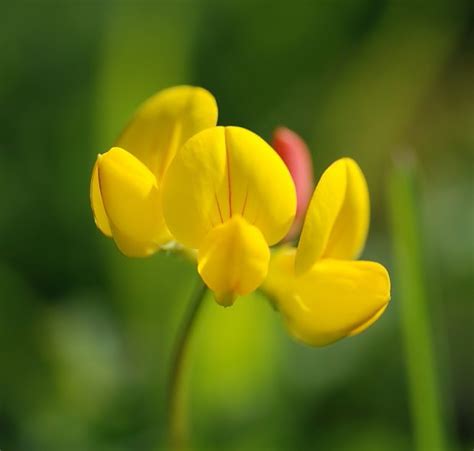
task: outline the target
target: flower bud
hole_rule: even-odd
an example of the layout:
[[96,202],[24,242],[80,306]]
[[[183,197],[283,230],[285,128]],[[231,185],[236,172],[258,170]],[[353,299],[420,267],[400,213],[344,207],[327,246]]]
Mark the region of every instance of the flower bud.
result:
[[273,137],[272,146],[283,160],[291,175],[295,186],[297,198],[297,208],[294,222],[286,238],[288,240],[295,238],[299,233],[312,193],[314,185],[314,180],[311,155],[306,144],[299,135],[287,128],[283,127],[278,127],[274,132]]

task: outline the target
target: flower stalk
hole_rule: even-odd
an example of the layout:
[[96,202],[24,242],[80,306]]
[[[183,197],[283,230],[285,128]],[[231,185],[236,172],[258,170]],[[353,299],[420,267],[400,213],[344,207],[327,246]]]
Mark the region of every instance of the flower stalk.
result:
[[199,280],[196,287],[190,302],[176,342],[172,357],[172,363],[167,396],[168,436],[169,449],[175,451],[182,451],[188,448],[188,434],[185,393],[186,393],[184,380],[187,366],[187,359],[190,341],[196,320],[207,291],[207,286]]

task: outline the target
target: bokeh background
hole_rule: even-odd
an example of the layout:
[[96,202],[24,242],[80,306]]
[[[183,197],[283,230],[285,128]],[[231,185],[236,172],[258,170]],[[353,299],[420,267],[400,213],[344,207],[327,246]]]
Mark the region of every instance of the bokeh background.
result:
[[[157,90],[180,83],[203,85],[217,96],[221,124],[246,126],[269,140],[274,127],[284,124],[300,133],[311,147],[317,177],[336,158],[347,155],[357,159],[366,174],[372,196],[372,226],[364,258],[383,262],[393,273],[392,306],[368,332],[319,350],[297,344],[285,334],[280,317],[259,294],[239,300],[233,308],[224,309],[207,299],[194,336],[189,395],[193,442],[196,450],[303,450],[400,451],[470,450],[474,447],[473,170],[474,130],[474,9],[471,1],[335,0],[277,2],[248,0],[232,2],[183,1],[22,1],[1,3],[0,22],[0,445],[1,451],[112,451],[164,449],[165,389],[172,343],[196,279],[195,269],[181,259],[161,254],[145,260],[127,260],[93,225],[88,196],[90,172],[97,153],[107,150],[138,104]],[[421,426],[416,412],[429,416],[430,403],[424,399],[423,384],[427,373],[435,382],[432,391],[439,419]],[[421,302],[421,339],[416,332],[420,316],[405,321],[415,303]],[[435,448],[421,449],[419,435],[433,434]],[[417,272],[411,297],[409,283],[402,286],[408,271]],[[411,161],[408,176],[392,161]],[[410,240],[400,227],[414,223]]]

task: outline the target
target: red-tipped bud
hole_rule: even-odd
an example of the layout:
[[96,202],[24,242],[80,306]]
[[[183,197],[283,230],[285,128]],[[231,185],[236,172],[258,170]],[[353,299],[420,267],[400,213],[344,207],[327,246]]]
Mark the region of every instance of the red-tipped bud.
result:
[[294,223],[288,234],[287,239],[291,240],[299,233],[310,200],[312,195],[314,184],[314,180],[311,155],[306,144],[299,135],[285,127],[279,127],[274,131],[272,145],[287,166],[295,184],[297,199],[297,209]]

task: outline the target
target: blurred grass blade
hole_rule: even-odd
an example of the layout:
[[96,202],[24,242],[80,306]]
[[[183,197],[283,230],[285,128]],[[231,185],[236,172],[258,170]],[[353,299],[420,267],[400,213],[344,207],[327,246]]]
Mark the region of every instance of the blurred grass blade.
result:
[[395,268],[395,274],[397,290],[394,294],[394,299],[400,303],[400,312],[401,330],[404,341],[413,425],[417,451],[435,450],[440,451],[446,450],[446,437],[439,386],[436,368],[435,355],[427,297],[423,277],[423,271],[421,237],[419,218],[419,200],[416,189],[416,164],[413,154],[405,153],[396,160],[391,175],[388,189]]

